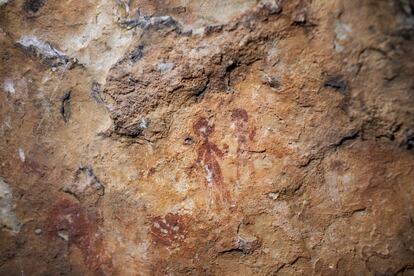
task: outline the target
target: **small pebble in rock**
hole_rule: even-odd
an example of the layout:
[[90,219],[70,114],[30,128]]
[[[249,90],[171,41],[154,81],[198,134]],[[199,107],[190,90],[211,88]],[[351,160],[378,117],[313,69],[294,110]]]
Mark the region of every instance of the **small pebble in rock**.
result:
[[34,229],[36,230],[34,231],[36,235],[40,235],[42,232],[43,231],[39,228],[36,228],[38,229]]
[[263,74],[261,79],[263,84],[265,84],[271,87],[276,89],[280,87],[281,83],[280,82],[276,77],[265,74]]
[[194,142],[194,140],[190,137],[186,137],[184,140],[184,145],[192,145]]
[[58,232],[58,236],[64,240],[67,241],[69,240],[69,234],[67,233],[68,232],[63,230]]

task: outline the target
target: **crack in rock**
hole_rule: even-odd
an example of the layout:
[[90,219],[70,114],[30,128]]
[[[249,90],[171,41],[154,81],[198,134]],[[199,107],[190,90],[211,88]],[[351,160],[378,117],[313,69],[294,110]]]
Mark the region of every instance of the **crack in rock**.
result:
[[38,58],[44,63],[52,67],[64,67],[72,65],[70,61],[66,54],[54,47],[51,43],[40,40],[33,36],[23,36],[15,43],[20,47]]

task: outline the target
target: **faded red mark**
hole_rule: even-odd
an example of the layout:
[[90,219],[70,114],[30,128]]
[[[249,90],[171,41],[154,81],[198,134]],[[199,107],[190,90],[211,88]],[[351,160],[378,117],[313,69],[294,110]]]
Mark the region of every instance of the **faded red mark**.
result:
[[36,174],[40,176],[44,176],[48,170],[48,167],[44,165],[27,158],[22,164],[23,168],[23,171],[28,174]]
[[249,140],[252,141],[254,140],[256,133],[256,129],[252,129],[249,134]]
[[340,174],[341,174],[345,173],[348,168],[346,164],[341,160],[333,160],[332,162],[331,160],[330,166],[331,170],[333,170]]
[[231,201],[230,193],[224,184],[221,168],[216,158],[222,158],[223,154],[221,150],[213,143],[209,141],[209,137],[214,131],[215,126],[208,123],[207,119],[202,117],[203,118],[199,118],[193,126],[194,133],[201,138],[202,138],[202,142],[198,149],[198,155],[197,162],[201,164],[206,174],[206,181],[208,187],[215,187],[219,190],[221,199],[228,203]]
[[169,213],[163,217],[156,217],[151,219],[151,234],[154,242],[162,244],[168,246],[177,246],[183,243],[187,236],[188,230],[188,217],[179,215],[177,214]]
[[247,140],[247,136],[248,136],[246,132],[248,120],[248,115],[246,111],[246,110],[238,108],[233,110],[231,116],[231,120],[235,123],[238,134],[237,139],[238,139],[238,143],[241,144],[245,143]]
[[60,200],[51,210],[47,222],[46,228],[51,237],[58,237],[60,233],[66,233],[68,237],[68,242],[74,245],[81,250],[85,264],[95,275],[104,275],[111,274],[112,270],[112,262],[110,257],[105,250],[99,227],[100,222],[102,219],[93,208],[84,208],[79,203],[75,203],[69,200]]
[[232,111],[231,116],[231,121],[235,124],[236,128],[236,135],[238,144],[237,149],[237,164],[236,171],[238,181],[241,175],[240,170],[241,163],[246,163],[242,160],[241,162],[241,156],[248,140],[253,141],[255,134],[255,129],[249,130],[248,122],[249,118],[247,111],[241,108],[237,108]]
[[248,125],[249,116],[246,110],[239,108],[238,109],[234,109],[232,112],[231,117],[232,122],[236,125],[237,138],[238,142],[238,151],[242,151],[241,146],[247,142],[248,140],[252,141],[253,140],[255,135],[255,131],[254,129],[250,131]]

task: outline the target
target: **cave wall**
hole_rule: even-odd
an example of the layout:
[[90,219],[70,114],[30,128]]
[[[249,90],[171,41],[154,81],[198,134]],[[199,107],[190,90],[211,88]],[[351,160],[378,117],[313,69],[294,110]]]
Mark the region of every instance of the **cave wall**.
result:
[[94,1],[0,0],[0,275],[414,275],[414,2],[410,0],[260,0],[207,1],[161,0],[98,0]]

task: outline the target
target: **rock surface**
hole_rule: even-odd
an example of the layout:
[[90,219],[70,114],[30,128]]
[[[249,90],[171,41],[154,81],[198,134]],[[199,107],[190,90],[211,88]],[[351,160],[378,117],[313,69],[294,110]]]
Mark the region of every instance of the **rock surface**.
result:
[[414,275],[414,2],[410,0],[367,0],[357,1],[294,0],[172,1],[126,0],[100,1],[0,0],[0,229],[0,275],[397,275]]

